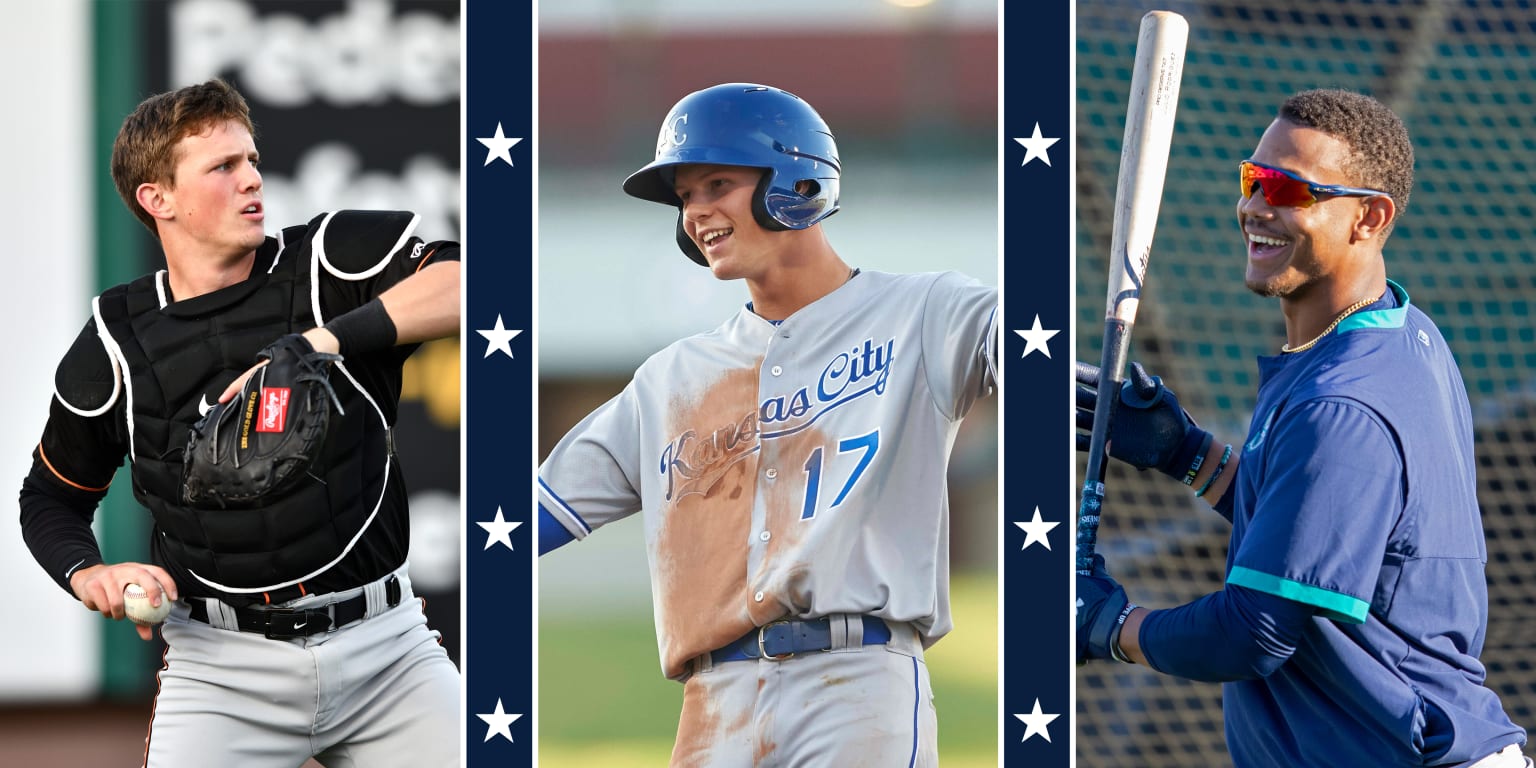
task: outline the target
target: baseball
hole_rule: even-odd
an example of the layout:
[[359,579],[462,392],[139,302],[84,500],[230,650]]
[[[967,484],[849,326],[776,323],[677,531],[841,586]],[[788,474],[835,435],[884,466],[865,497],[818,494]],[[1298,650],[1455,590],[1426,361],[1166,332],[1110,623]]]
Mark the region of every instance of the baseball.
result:
[[124,589],[125,610],[128,618],[138,624],[145,625],[152,625],[161,623],[169,615],[171,608],[171,601],[163,596],[159,607],[152,605],[151,598],[148,592],[138,584],[130,583]]

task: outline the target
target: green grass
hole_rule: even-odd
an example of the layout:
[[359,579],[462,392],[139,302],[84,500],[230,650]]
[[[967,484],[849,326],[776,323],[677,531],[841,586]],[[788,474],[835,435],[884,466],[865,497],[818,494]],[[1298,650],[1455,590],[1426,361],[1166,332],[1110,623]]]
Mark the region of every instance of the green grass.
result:
[[[549,767],[602,765],[614,768],[665,765],[669,757],[682,700],[682,686],[661,676],[649,606],[638,606],[635,613],[587,617],[541,617],[539,631],[539,765]],[[955,576],[951,593],[956,629],[927,653],[939,722],[941,763],[950,768],[997,766],[997,594],[994,574]]]

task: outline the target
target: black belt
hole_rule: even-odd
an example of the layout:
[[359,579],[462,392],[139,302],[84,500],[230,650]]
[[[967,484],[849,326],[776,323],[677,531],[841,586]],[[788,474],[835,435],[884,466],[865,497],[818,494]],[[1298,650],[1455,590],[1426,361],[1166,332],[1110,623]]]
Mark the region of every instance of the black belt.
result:
[[[716,664],[732,661],[766,658],[772,660],[785,660],[799,653],[830,650],[832,646],[829,618],[772,622],[749,632],[731,643],[710,652],[711,663]],[[891,630],[885,621],[866,615],[863,619],[863,645],[886,644],[891,638]]]
[[[367,592],[352,598],[323,606],[305,609],[264,609],[252,607],[237,608],[235,614],[239,630],[261,634],[270,639],[286,639],[310,636],[339,628],[364,618],[367,612]],[[398,605],[401,599],[401,587],[397,577],[391,575],[385,583],[388,608]],[[190,601],[190,619],[210,624],[206,602],[200,598]]]

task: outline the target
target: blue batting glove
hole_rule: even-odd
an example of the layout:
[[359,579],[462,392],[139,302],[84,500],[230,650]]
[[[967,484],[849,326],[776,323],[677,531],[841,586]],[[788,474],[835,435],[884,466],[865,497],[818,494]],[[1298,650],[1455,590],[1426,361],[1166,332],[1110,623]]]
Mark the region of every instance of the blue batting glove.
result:
[[[1161,378],[1149,375],[1140,363],[1132,362],[1126,379],[1121,387],[1119,404],[1115,409],[1109,432],[1108,455],[1142,470],[1152,468],[1182,481],[1192,480],[1197,456],[1202,460],[1212,438],[1210,433],[1202,429],[1180,405],[1174,392],[1163,384]],[[1093,426],[1101,372],[1097,366],[1078,361],[1075,368],[1078,385],[1076,392],[1076,425],[1081,431],[1076,436],[1078,451],[1087,451]]]
[[1077,631],[1076,660],[1079,666],[1093,659],[1119,660],[1112,649],[1116,647],[1124,620],[1135,606],[1129,602],[1124,590],[1108,573],[1102,556],[1095,553],[1090,575],[1077,575],[1076,627]]

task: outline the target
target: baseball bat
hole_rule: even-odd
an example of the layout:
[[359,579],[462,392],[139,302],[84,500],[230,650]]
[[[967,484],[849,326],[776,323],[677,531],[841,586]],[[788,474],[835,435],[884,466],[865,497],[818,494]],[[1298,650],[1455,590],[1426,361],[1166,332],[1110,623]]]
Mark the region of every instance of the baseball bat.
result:
[[1129,351],[1130,341],[1162,197],[1188,34],[1188,24],[1181,15],[1166,11],[1152,11],[1142,17],[1137,44],[1116,191],[1100,377],[1093,429],[1091,435],[1077,525],[1076,566],[1081,575],[1091,571],[1104,495],[1105,450]]

